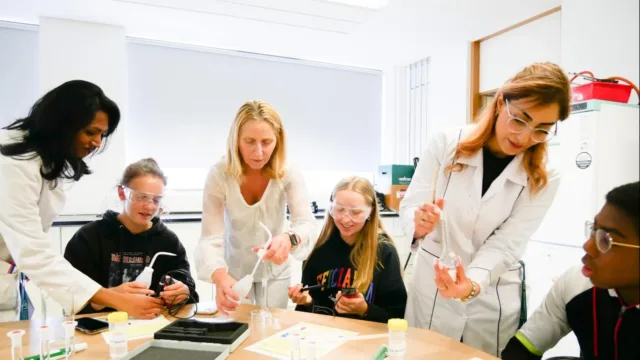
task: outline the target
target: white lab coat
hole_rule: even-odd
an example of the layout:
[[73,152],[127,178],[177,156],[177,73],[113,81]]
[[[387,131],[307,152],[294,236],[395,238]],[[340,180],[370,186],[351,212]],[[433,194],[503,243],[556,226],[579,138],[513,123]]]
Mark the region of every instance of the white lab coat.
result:
[[[74,287],[74,311],[78,312],[99,289],[101,286],[74,268],[59,254],[54,253],[46,234],[65,203],[65,194],[61,183],[52,190],[51,182],[44,180],[40,174],[42,160],[38,157],[26,160],[18,160],[0,155],[0,264],[3,270],[9,262],[15,262],[19,271],[23,272],[39,288],[51,288]],[[5,270],[0,275],[0,322],[17,320],[18,312],[17,274],[8,275]],[[20,133],[16,131],[0,130],[0,145],[16,140]],[[51,293],[52,298],[68,310],[72,309],[68,298],[59,293]]]
[[430,140],[421,158],[411,183],[400,206],[400,214],[407,235],[414,233],[414,214],[417,207],[430,200],[435,169],[440,169],[436,187],[436,199],[442,197],[448,181],[443,215],[446,219],[446,235],[450,249],[460,256],[467,276],[481,286],[481,292],[478,297],[467,303],[438,296],[433,268],[435,259],[441,255],[441,237],[439,227],[417,244],[417,253],[405,316],[411,326],[433,330],[457,340],[463,338],[464,343],[494,355],[498,356],[516,331],[520,314],[522,273],[519,262],[525,250],[527,242],[538,227],[551,204],[559,186],[559,176],[555,171],[549,170],[548,185],[531,198],[526,173],[521,165],[523,155],[516,156],[490,186],[485,195],[481,196],[483,172],[483,152],[479,151],[471,157],[458,158],[456,162],[467,165],[461,172],[445,173],[444,168],[453,162],[455,150],[459,137],[462,141],[475,125],[440,133]]

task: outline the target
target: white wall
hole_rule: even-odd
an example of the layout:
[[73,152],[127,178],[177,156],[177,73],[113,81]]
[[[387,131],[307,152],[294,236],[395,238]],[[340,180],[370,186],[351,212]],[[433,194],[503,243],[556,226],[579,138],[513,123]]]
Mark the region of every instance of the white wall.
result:
[[[639,18],[640,4],[639,0],[562,0],[562,65],[566,71],[575,72],[586,70],[592,71],[596,77],[602,78],[615,75],[625,77],[636,84],[640,84]],[[631,102],[638,103],[637,97],[632,95]]]
[[[445,46],[441,46],[431,52],[429,56],[429,82],[427,90],[427,108],[426,137],[430,138],[438,132],[451,128],[465,125],[468,121],[469,83],[469,44],[463,40]],[[385,113],[383,124],[382,149],[383,147],[382,164],[398,163],[403,164],[413,164],[406,141],[408,126],[408,83],[406,66],[395,66],[383,70],[385,74],[384,105]]]
[[64,82],[74,79],[82,79],[98,84],[108,96],[119,105],[122,115],[120,124],[114,135],[110,137],[107,151],[89,160],[89,166],[93,169],[94,173],[71,185],[67,197],[67,203],[62,214],[92,214],[101,213],[104,209],[103,201],[105,194],[112,190],[125,166],[125,148],[124,137],[128,94],[127,89],[127,75],[125,41],[125,31],[122,27],[50,18],[40,18],[40,69],[39,74],[40,92],[43,94]]
[[505,81],[514,75],[524,67],[534,62],[542,62],[547,61],[559,64],[561,57],[561,12],[557,12],[482,42],[480,46],[480,92],[500,88]]

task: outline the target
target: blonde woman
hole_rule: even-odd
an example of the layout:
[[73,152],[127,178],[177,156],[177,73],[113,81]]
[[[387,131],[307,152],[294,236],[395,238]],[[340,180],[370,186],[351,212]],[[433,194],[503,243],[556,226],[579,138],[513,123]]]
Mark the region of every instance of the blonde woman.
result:
[[[570,84],[561,67],[550,63],[536,63],[523,69],[501,88],[474,125],[438,134],[431,139],[402,202],[400,213],[407,234],[413,234],[415,246],[419,247],[406,314],[411,326],[434,330],[498,357],[521,322],[522,279],[524,270],[519,262],[525,250],[527,242],[541,223],[558,190],[559,178],[557,172],[547,169],[547,141],[557,133],[557,122],[569,116]],[[443,251],[443,238],[448,249],[459,256],[456,280],[451,277],[439,259]],[[444,232],[438,224],[442,214],[445,220]],[[429,203],[432,193],[436,194],[436,204]]]
[[[211,168],[206,181],[204,191],[202,223],[202,233],[195,255],[197,269],[200,279],[213,282],[216,286],[216,303],[219,311],[226,315],[237,308],[237,301],[246,301],[232,291],[233,285],[244,276],[250,274],[259,257],[254,253],[266,243],[267,234],[258,223],[264,223],[273,235],[273,240],[263,258],[267,261],[259,267],[254,277],[255,282],[248,296],[250,302],[263,303],[261,281],[265,277],[269,278],[267,306],[287,308],[287,289],[290,284],[291,269],[288,259],[290,254],[299,260],[304,260],[312,247],[315,234],[314,220],[301,173],[286,164],[286,137],[282,122],[278,114],[268,103],[261,101],[249,101],[242,105],[229,132],[227,155]],[[285,228],[286,204],[290,212],[290,228]]]
[[[373,187],[367,179],[356,177],[349,177],[339,182],[332,193],[329,213],[318,241],[303,267],[302,284],[289,288],[289,296],[293,302],[297,304],[296,310],[356,318],[385,323],[391,318],[403,318],[405,310],[407,295],[402,276],[398,254],[392,241],[383,228],[378,212],[378,208]],[[308,290],[302,287],[316,286]]]

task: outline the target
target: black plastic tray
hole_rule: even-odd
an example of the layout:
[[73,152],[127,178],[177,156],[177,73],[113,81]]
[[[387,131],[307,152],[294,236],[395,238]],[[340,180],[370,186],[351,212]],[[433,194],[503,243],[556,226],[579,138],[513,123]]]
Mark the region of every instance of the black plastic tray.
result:
[[154,339],[172,340],[198,342],[222,344],[232,344],[248,331],[248,324],[235,322],[221,323],[214,323],[202,322],[190,319],[179,319],[161,329],[154,334]]
[[156,360],[173,359],[206,360],[223,360],[227,358],[230,352],[228,345],[204,343],[196,343],[185,341],[163,340],[155,340],[155,339],[141,345],[123,357],[122,360]]

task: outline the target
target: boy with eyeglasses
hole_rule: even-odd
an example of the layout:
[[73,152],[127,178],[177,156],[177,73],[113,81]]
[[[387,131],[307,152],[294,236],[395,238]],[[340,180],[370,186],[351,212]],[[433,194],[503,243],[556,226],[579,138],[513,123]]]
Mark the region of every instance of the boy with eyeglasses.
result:
[[542,304],[510,341],[501,356],[505,360],[520,360],[541,359],[543,353],[554,346],[563,337],[571,331],[575,333],[580,346],[582,359],[602,359],[621,360],[640,359],[640,197],[640,182],[635,182],[612,189],[606,196],[606,203],[596,216],[587,241],[583,247],[587,254],[582,258],[583,266],[570,269],[557,280]]

